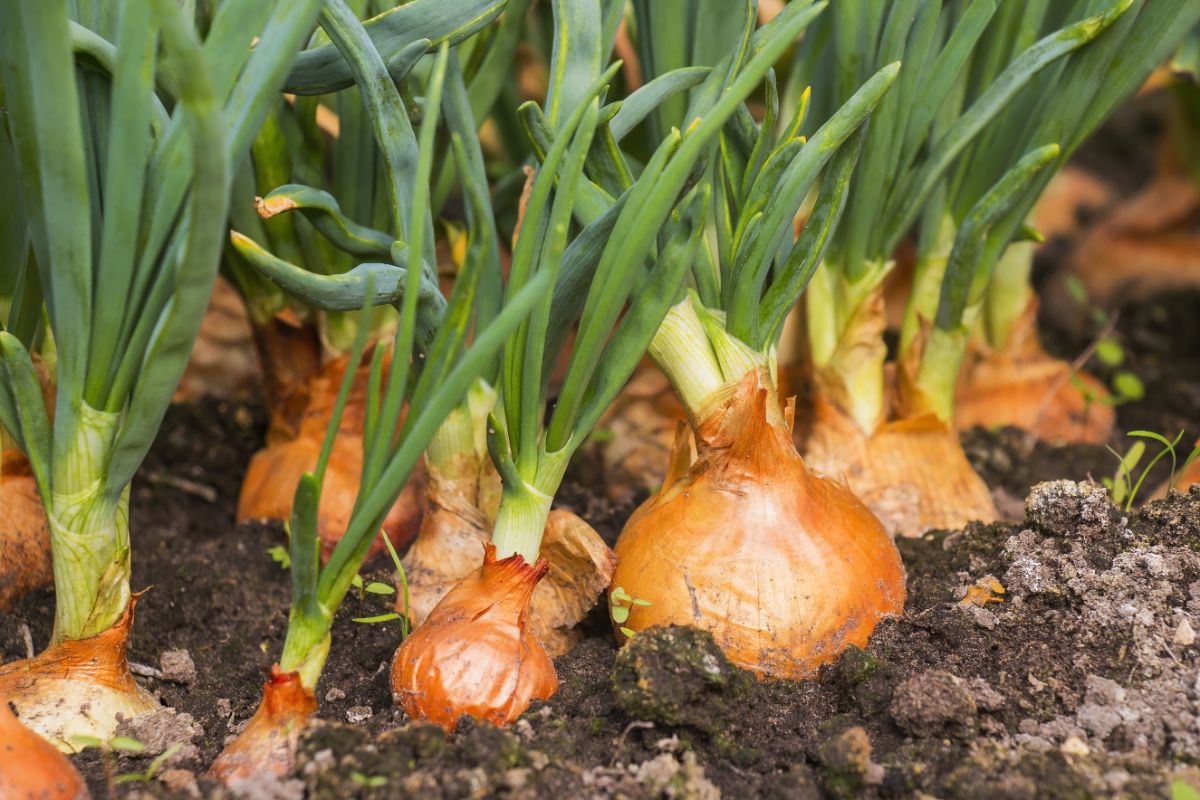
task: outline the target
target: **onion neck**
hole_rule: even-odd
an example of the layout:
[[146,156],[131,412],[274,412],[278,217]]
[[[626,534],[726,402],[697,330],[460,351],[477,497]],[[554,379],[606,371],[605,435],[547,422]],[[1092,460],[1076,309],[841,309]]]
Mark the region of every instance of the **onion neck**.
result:
[[913,385],[904,390],[907,396],[900,401],[908,417],[930,412],[948,426],[953,423],[955,397],[959,374],[968,343],[970,326],[961,326],[948,330],[933,326],[923,343]]
[[495,547],[497,560],[519,553],[529,565],[536,563],[553,499],[565,473],[570,454],[568,447],[556,452],[541,453],[535,474],[531,481],[519,476],[514,482],[505,481],[502,488],[500,504],[493,527],[492,542]]
[[887,352],[883,337],[886,322],[882,285],[895,262],[889,260],[867,262],[853,279],[840,265],[825,263],[819,267],[805,294],[808,334],[817,388],[827,401],[852,420],[864,435],[871,436],[886,417],[884,368]]
[[758,368],[767,378],[773,391],[777,380],[777,369],[773,349],[763,352],[757,351],[726,331],[724,313],[705,308],[694,295],[690,295],[671,308],[649,345],[648,354],[670,381],[694,428],[712,404],[728,397],[746,373]]
[[293,607],[290,614],[286,638],[280,660],[280,670],[285,673],[295,672],[299,674],[301,684],[310,692],[314,693],[330,650],[333,615],[324,609],[304,610]]
[[114,497],[105,487],[105,469],[119,422],[119,415],[96,410],[81,401],[76,410],[73,432],[66,438],[69,443],[56,449],[47,517],[50,531],[56,594],[55,621],[51,644],[87,638],[106,631],[121,619],[130,601],[130,554],[128,520],[129,485]]
[[[431,439],[425,451],[426,463],[442,477],[457,484],[477,484],[480,471],[487,457],[486,435],[487,417],[495,405],[497,394],[495,390],[481,379],[474,383],[463,402],[450,411]],[[474,492],[463,492],[470,497]]]
[[690,296],[671,308],[650,342],[647,352],[656,365],[667,377],[690,418],[694,419],[695,415],[726,382],[718,358],[711,345],[703,323],[697,313]]
[[904,351],[911,347],[920,330],[921,320],[935,320],[941,296],[941,290],[957,230],[951,215],[945,214],[942,219],[932,246],[923,247],[914,267],[911,293],[905,311],[900,333],[900,350]]
[[1023,241],[1011,243],[1001,257],[990,281],[983,305],[983,319],[982,330],[990,347],[997,350],[1007,349],[1012,339],[1012,334],[1020,322],[1034,295],[1030,282],[1036,242]]

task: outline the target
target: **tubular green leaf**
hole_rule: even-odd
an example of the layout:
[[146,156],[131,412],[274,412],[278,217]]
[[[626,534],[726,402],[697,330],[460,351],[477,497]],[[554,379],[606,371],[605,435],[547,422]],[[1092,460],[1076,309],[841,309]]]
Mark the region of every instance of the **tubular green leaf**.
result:
[[[205,310],[220,257],[222,236],[228,208],[228,159],[224,148],[222,119],[205,59],[192,27],[172,0],[152,0],[167,46],[168,56],[177,66],[181,111],[187,116],[192,144],[192,185],[185,240],[173,269],[175,285],[165,313],[153,330],[129,397],[129,412],[116,437],[106,482],[107,490],[116,496],[128,485],[152,441],[187,362]],[[113,390],[121,397],[127,391],[119,375]],[[122,364],[134,363],[127,355]]]
[[979,131],[999,113],[1013,96],[1044,67],[1095,38],[1129,9],[1134,0],[1117,0],[1108,10],[1047,36],[1019,56],[933,146],[932,151],[923,167],[895,192],[886,215],[882,252],[890,253],[921,211],[922,206],[954,159]]
[[[375,49],[385,62],[416,40],[428,39],[433,47],[447,40],[452,45],[462,41],[492,22],[504,9],[508,0],[414,0],[378,15],[365,23],[365,31]],[[285,83],[285,90],[300,94],[325,94],[343,89],[357,82],[355,71],[333,44],[326,44],[304,51],[297,57]]]
[[339,249],[353,256],[364,258],[387,258],[396,240],[387,234],[356,223],[343,213],[336,199],[329,193],[319,189],[298,184],[286,184],[275,189],[264,197],[259,205],[259,213],[270,217],[291,211],[299,211],[316,229]]
[[759,314],[760,323],[758,340],[749,342],[755,349],[762,351],[778,339],[786,316],[801,295],[823,258],[843,211],[864,135],[861,128],[840,149],[822,180],[821,192],[800,236],[792,249],[777,278],[772,281],[760,305]]
[[977,274],[987,229],[1006,213],[1019,198],[1021,193],[1030,183],[1038,172],[1044,169],[1059,156],[1060,148],[1056,145],[1046,145],[1027,154],[993,186],[975,206],[960,226],[947,266],[936,317],[936,325],[943,330],[951,330],[962,324],[962,315],[970,299],[973,285],[980,287],[986,285],[986,277]]

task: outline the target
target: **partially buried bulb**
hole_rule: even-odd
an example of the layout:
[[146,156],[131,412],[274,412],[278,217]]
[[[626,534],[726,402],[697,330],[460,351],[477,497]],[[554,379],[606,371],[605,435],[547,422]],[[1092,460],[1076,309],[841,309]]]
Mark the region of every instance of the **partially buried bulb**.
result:
[[409,716],[453,730],[461,716],[467,715],[499,725],[510,724],[534,701],[550,697],[559,687],[554,668],[531,627],[528,610],[533,590],[549,569],[545,558],[530,566],[519,553],[497,560],[494,545],[486,544],[483,565],[456,585],[436,606],[425,621],[398,648],[392,664],[391,680],[394,695]]

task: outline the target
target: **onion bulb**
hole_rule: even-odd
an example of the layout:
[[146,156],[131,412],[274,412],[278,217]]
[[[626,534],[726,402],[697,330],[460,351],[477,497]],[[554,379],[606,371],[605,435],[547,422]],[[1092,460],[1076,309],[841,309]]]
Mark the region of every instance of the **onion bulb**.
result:
[[185,370],[171,400],[176,403],[194,402],[206,397],[228,398],[254,395],[261,378],[260,360],[265,361],[265,371],[271,372],[279,368],[294,369],[297,361],[294,348],[280,365],[266,361],[267,352],[261,359],[255,351],[255,343],[246,306],[238,293],[226,279],[218,274]]
[[[431,464],[427,466],[424,509],[420,531],[402,562],[408,589],[407,596],[397,592],[396,610],[409,618],[414,627],[421,625],[450,589],[477,568],[487,542],[500,493],[500,480],[489,459],[461,451],[443,466],[444,472]],[[566,652],[580,639],[576,627],[609,584],[615,565],[615,557],[596,531],[576,515],[564,509],[551,510],[543,534],[540,553],[550,566],[548,577],[538,583],[530,603],[529,619],[545,651],[553,658]]]
[[226,747],[210,768],[209,775],[227,785],[232,786],[240,781],[252,779],[265,774],[281,779],[292,772],[297,744],[304,727],[318,706],[312,692],[304,687],[297,672],[283,672],[274,664],[271,676],[264,685],[262,702],[237,738]]
[[[329,363],[311,383],[311,394],[295,437],[272,441],[253,456],[242,484],[237,513],[238,522],[250,519],[290,520],[293,497],[302,475],[315,467],[348,359],[344,357]],[[368,367],[363,366],[356,377],[333,446],[322,489],[317,525],[323,558],[328,558],[347,528],[357,495],[363,460],[362,437]],[[382,529],[398,550],[410,542],[420,524],[423,472],[417,468],[383,523]],[[382,540],[375,540],[367,558],[383,550]]]
[[959,529],[971,521],[993,522],[998,517],[989,490],[967,460],[956,432],[931,413],[881,423],[869,437],[848,417],[818,395],[813,408],[813,424],[807,440],[806,459],[811,467],[826,475],[841,477],[893,535],[917,537],[932,529]]
[[1013,328],[1004,347],[997,350],[981,348],[969,356],[956,392],[954,422],[958,430],[967,430],[975,426],[1014,426],[1033,433],[1043,440],[1079,443],[1104,443],[1110,438],[1115,420],[1115,409],[1104,401],[1109,393],[1099,381],[1086,373],[1076,371],[1065,361],[1051,357],[1041,348],[1036,329],[1037,303],[1034,297]]
[[453,730],[462,714],[501,725],[512,723],[535,700],[549,698],[559,687],[553,664],[539,642],[529,622],[529,603],[535,588],[550,568],[545,558],[531,566],[518,554],[497,561],[493,545],[485,546],[483,565],[452,588],[424,621],[397,649],[390,672],[394,696],[410,717]]
[[70,761],[47,741],[21,724],[4,700],[0,697],[0,798],[19,800],[23,798],[44,798],[48,800],[84,800],[90,796],[84,781]]
[[159,708],[158,703],[132,679],[126,658],[126,649],[136,599],[131,599],[122,617],[109,629],[95,636],[79,640],[67,640],[52,645],[35,657],[0,665],[0,695],[13,704],[23,724],[65,752],[76,752],[79,748],[76,737],[88,737],[108,741],[115,733],[120,718],[128,719]]
[[53,580],[49,532],[45,511],[27,460],[17,448],[0,451],[0,610],[7,610],[12,603],[33,589],[50,584]]
[[638,600],[622,627],[636,631],[659,625],[688,625],[708,630],[733,662],[763,677],[796,679],[809,676],[851,644],[863,647],[880,619],[902,612],[905,595],[904,570],[895,546],[876,518],[845,486],[810,472],[795,448],[771,390],[759,386],[759,370],[752,370],[732,391],[699,413],[697,431],[699,458],[687,469],[684,446],[679,446],[664,488],[639,508],[622,531],[616,547],[618,562],[612,585]]

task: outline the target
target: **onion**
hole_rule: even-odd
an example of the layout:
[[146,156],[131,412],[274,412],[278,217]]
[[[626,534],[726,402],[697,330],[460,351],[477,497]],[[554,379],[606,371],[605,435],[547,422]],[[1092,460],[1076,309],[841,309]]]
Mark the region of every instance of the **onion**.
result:
[[[255,343],[246,306],[238,293],[225,278],[218,274],[186,367],[172,398],[175,403],[194,402],[206,397],[230,398],[252,396],[263,378],[259,362],[266,357],[255,353]],[[283,365],[265,364],[266,373],[278,368],[293,369],[296,362],[294,351]]]
[[49,532],[45,511],[27,460],[18,449],[0,451],[0,610],[7,610],[12,603],[33,589],[51,584],[53,580]]
[[426,621],[399,646],[392,663],[391,680],[394,696],[411,718],[432,722],[451,732],[463,714],[500,725],[511,723],[525,711],[533,700],[549,698],[559,687],[553,665],[529,624],[529,602],[536,586],[550,568],[545,558],[531,566],[518,554],[497,561],[494,546],[487,544],[482,566],[455,586],[432,611]]
[[904,570],[895,546],[880,524],[844,485],[812,474],[798,454],[770,389],[760,388],[757,368],[698,415],[699,459],[679,477],[686,460],[678,458],[662,490],[639,508],[622,532],[616,547],[618,563],[612,586],[649,605],[633,605],[624,627],[637,631],[660,625],[689,625],[708,630],[733,662],[764,677],[795,679],[810,675],[849,645],[865,646],[879,619],[902,612],[905,594]]
[[[459,451],[443,465],[444,472],[429,463],[421,529],[403,561],[409,596],[397,593],[396,610],[408,616],[414,627],[421,625],[450,589],[478,568],[484,545],[490,541],[490,532],[500,494],[500,480],[489,458]],[[564,653],[580,639],[576,627],[609,584],[615,565],[615,557],[596,531],[572,512],[554,508],[549,514],[544,531],[540,553],[550,566],[548,577],[538,583],[530,603],[529,619],[543,648],[552,658]]]
[[231,786],[240,781],[253,779],[264,774],[280,778],[289,775],[294,767],[295,753],[300,734],[317,707],[314,694],[304,687],[297,672],[284,673],[274,664],[270,678],[263,686],[263,698],[256,712],[236,739],[225,748],[210,768],[209,776]]
[[[311,383],[311,396],[294,438],[273,441],[253,456],[242,485],[237,514],[238,522],[250,519],[290,520],[293,497],[302,475],[315,467],[348,358],[341,358],[329,363]],[[327,558],[346,530],[356,500],[363,459],[362,434],[368,366],[359,369],[338,431],[335,438],[323,485],[318,516],[318,528],[323,558]],[[417,468],[385,519],[382,529],[398,550],[409,543],[420,525],[423,473]],[[382,541],[376,539],[367,558],[383,550]]]
[[80,640],[68,640],[52,645],[35,657],[0,665],[0,694],[14,705],[23,724],[67,753],[79,750],[75,737],[97,738],[106,741],[115,736],[119,716],[127,719],[159,708],[158,703],[132,679],[126,658],[126,650],[136,597],[130,600],[125,612],[116,624],[98,635]]
[[855,494],[866,504],[892,535],[919,536],[931,529],[960,529],[971,521],[992,522],[998,517],[989,490],[967,460],[956,432],[931,414],[884,422],[869,437],[848,417],[818,395],[814,405],[812,428],[807,441],[806,460],[816,471],[844,479]]
[[0,699],[0,798],[15,800],[22,798],[44,798],[48,800],[84,800],[90,796],[82,777],[68,759],[44,739],[21,724],[11,711],[7,702]]
[[1075,372],[1075,380],[1083,383],[1091,397],[1090,401],[1072,380],[1073,369],[1069,363],[1046,354],[1038,340],[1036,327],[1037,303],[1034,297],[1013,328],[1005,347],[999,350],[981,349],[969,356],[956,392],[954,421],[957,430],[968,430],[977,425],[987,427],[1002,425],[1019,427],[1049,441],[1063,440],[1075,443],[1106,443],[1110,437],[1115,421],[1115,408],[1101,401],[1110,394],[1098,380],[1083,372]]

